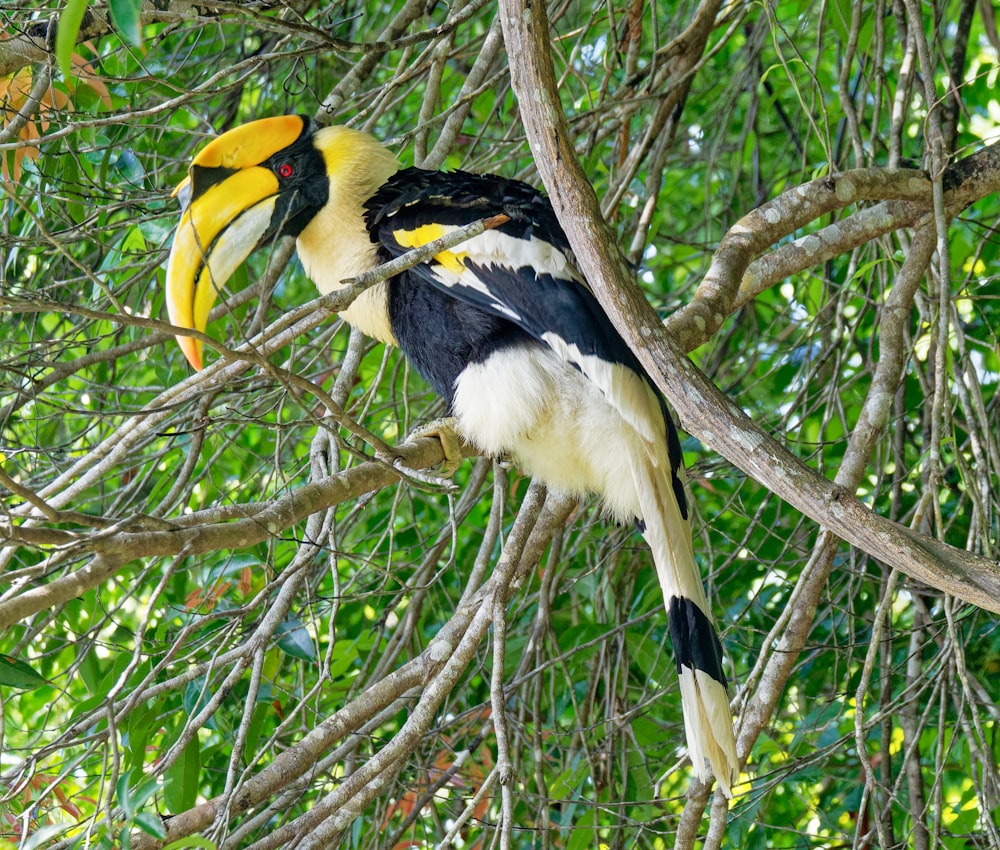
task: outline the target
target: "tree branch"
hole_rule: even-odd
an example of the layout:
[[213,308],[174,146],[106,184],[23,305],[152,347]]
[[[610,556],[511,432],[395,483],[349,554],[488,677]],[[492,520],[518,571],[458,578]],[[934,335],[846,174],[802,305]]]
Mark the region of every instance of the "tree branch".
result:
[[[223,549],[244,548],[272,537],[312,514],[387,486],[405,477],[404,473],[381,461],[371,461],[321,480],[303,485],[274,500],[227,507],[226,514],[236,519],[190,526],[157,521],[152,528],[142,528],[146,521],[136,517],[134,531],[130,522],[86,536],[63,531],[61,545],[98,554],[90,563],[68,575],[43,585],[24,590],[0,603],[0,631],[33,614],[69,600],[100,584],[136,557],[187,556]],[[426,469],[438,467],[445,461],[440,441],[432,437],[422,437],[393,449],[409,468]],[[12,543],[31,542],[37,535],[12,524],[6,517],[0,521],[0,534]],[[51,544],[56,531],[46,531],[43,542]],[[470,447],[464,447],[468,457],[475,453]]]
[[[988,610],[1000,613],[1000,562],[949,546],[877,515],[843,489],[796,459],[730,401],[693,365],[661,323],[638,288],[618,246],[617,236],[601,217],[596,196],[575,155],[557,94],[549,50],[548,26],[543,5],[515,0],[500,0],[513,82],[537,167],[587,281],[650,375],[677,411],[686,430],[789,503],[848,542],[910,576]],[[733,229],[720,263],[730,270],[711,285],[713,292],[707,296],[708,312],[700,314],[707,328],[722,323],[712,310],[735,297],[737,282],[756,251],[766,247],[763,237]],[[972,166],[969,174],[995,191],[997,174],[987,178],[983,169]],[[750,215],[770,235],[772,227],[764,216]],[[832,180],[824,194],[835,200],[839,181]],[[991,148],[984,158],[991,161],[996,154]]]
[[[259,849],[284,846],[286,842],[319,835],[317,828],[329,839],[345,829],[357,815],[355,794],[372,792],[398,773],[398,767],[426,733],[426,729],[436,717],[434,709],[452,690],[456,678],[464,671],[490,627],[497,605],[504,606],[532,568],[540,561],[553,536],[562,525],[574,503],[554,495],[546,497],[543,490],[535,484],[526,495],[514,527],[506,541],[503,554],[490,578],[454,614],[422,653],[382,679],[279,756],[240,788],[229,804],[229,817],[245,814],[311,770],[332,745],[407,692],[419,687],[425,693],[401,730],[372,760],[347,778],[319,804],[254,846]],[[138,832],[132,838],[137,850],[152,850],[204,829],[216,819],[222,798],[210,800],[165,822],[166,836],[162,841]]]

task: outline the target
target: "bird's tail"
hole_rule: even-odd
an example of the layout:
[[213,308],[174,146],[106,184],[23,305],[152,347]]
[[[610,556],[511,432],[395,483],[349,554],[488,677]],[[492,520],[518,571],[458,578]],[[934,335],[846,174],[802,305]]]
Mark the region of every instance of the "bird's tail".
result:
[[731,787],[738,779],[739,769],[725,674],[722,665],[722,648],[714,626],[694,556],[689,522],[681,512],[682,486],[679,477],[682,473],[648,459],[644,464],[637,459],[633,473],[643,514],[643,534],[651,549],[667,612],[680,686],[688,748],[693,767],[700,778],[707,782],[713,774],[725,796],[731,797]]

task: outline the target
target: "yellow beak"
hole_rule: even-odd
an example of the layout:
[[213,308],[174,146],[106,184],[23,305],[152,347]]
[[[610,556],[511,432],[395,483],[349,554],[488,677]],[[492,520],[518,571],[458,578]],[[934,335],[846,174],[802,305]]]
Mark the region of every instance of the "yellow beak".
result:
[[[167,306],[171,323],[182,328],[205,331],[211,308],[224,284],[253,250],[275,236],[280,226],[275,213],[279,195],[279,179],[265,163],[275,154],[292,144],[303,132],[306,122],[299,116],[283,116],[255,121],[221,135],[201,150],[191,163],[188,177],[174,190],[184,209],[173,242],[167,268]],[[190,336],[178,335],[177,339],[185,356],[195,369],[202,369],[202,342]]]

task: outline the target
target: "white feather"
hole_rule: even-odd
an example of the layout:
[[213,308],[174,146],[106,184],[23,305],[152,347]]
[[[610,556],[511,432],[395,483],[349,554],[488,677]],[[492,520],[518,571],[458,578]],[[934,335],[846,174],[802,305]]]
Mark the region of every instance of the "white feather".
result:
[[512,455],[522,470],[541,479],[551,488],[577,497],[595,493],[602,496],[606,510],[619,521],[630,522],[641,514],[635,488],[622,466],[623,458],[644,450],[644,442],[593,382],[549,349],[534,345],[514,348],[492,354],[484,363],[467,366],[457,381],[453,407],[461,432],[486,453]]
[[[645,525],[644,536],[651,549],[665,605],[668,609],[672,597],[688,598],[712,621],[711,615],[695,559],[689,525],[680,512],[669,478],[669,467],[662,458],[657,464],[649,463],[640,455],[632,459],[631,467]],[[707,781],[714,774],[725,796],[731,797],[731,785],[738,780],[738,762],[728,695],[722,684],[703,671],[682,665],[679,677],[686,734],[692,764],[699,777]]]
[[694,770],[702,781],[708,782],[715,777],[724,795],[728,798],[732,798],[732,785],[736,783],[739,775],[733,731],[733,720],[726,691],[720,683],[701,671],[683,666],[679,675],[679,682],[685,719],[685,728],[689,754]]
[[[525,239],[505,233],[498,229],[490,229],[462,243],[450,252],[459,257],[466,256],[478,265],[485,266],[493,264],[513,269],[530,266],[538,276],[547,274],[557,278],[582,283],[582,277],[564,253],[549,242],[534,236]],[[449,286],[459,282],[482,291],[487,292],[474,273],[468,272],[460,276],[446,270],[442,275],[442,282]],[[457,226],[440,226],[440,236],[456,230]]]
[[604,394],[607,400],[643,440],[651,444],[664,439],[665,426],[660,405],[649,384],[631,369],[596,356],[583,354],[575,343],[571,344],[552,332],[543,334],[543,340],[558,354],[569,363],[577,366]]
[[[517,347],[492,354],[484,363],[467,366],[457,381],[453,407],[460,431],[483,451],[494,454],[511,454],[523,471],[544,481],[549,488],[572,495],[599,494],[607,511],[622,522],[642,517],[666,607],[674,596],[690,599],[711,619],[710,611],[694,557],[690,529],[675,500],[660,405],[646,383],[624,367],[574,355],[586,368],[584,372],[569,366],[565,344],[559,351],[532,346]],[[703,780],[714,774],[727,797],[738,775],[733,723],[725,687],[702,671],[683,666],[680,681],[688,746],[694,769]]]

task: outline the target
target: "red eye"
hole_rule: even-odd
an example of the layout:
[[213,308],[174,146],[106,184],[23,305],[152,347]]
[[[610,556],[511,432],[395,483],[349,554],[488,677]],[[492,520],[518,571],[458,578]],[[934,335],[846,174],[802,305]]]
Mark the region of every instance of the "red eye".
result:
[[282,178],[286,179],[292,176],[294,172],[294,169],[292,165],[288,163],[283,163],[277,168],[278,175]]

